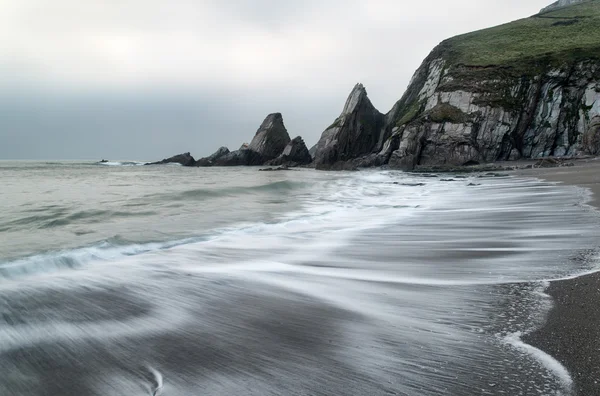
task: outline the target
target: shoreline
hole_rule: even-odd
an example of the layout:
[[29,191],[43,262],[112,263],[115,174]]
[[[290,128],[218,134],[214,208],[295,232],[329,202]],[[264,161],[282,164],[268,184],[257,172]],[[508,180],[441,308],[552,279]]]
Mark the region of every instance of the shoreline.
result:
[[[522,337],[523,342],[541,350],[560,362],[569,372],[573,381],[574,394],[583,396],[600,395],[600,271],[563,280],[551,281],[545,292],[553,299],[553,307],[548,314],[543,327]],[[592,194],[585,203],[593,210],[600,211],[600,160],[587,159],[575,161],[575,166],[568,167],[522,170],[516,172],[518,176],[535,177],[548,181],[587,188]]]

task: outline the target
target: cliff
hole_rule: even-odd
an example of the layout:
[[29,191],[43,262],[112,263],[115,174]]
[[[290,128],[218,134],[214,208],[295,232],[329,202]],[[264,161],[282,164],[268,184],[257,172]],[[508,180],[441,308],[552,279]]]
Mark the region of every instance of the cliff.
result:
[[339,119],[323,133],[314,156],[318,168],[346,168],[387,164],[391,167],[408,170],[420,165],[456,166],[461,164],[513,159],[600,153],[600,28],[600,1],[596,0],[550,9],[533,17],[446,40],[433,50],[416,72],[405,94],[385,116],[374,110],[363,87],[353,89],[348,102],[356,102],[353,98],[359,98],[356,106],[347,106]]

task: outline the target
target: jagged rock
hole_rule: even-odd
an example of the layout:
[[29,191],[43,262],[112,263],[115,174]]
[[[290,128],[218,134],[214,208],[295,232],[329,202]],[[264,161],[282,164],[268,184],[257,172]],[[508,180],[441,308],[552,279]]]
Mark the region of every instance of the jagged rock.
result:
[[229,154],[230,150],[226,147],[220,147],[216,152],[209,156],[198,160],[195,165],[199,167],[206,167],[213,166],[216,162],[219,159]]
[[285,148],[280,156],[268,162],[264,165],[275,166],[279,165],[296,166],[305,165],[312,162],[312,158],[303,139],[299,136],[291,141]]
[[244,166],[263,165],[268,161],[272,160],[280,156],[290,141],[290,138],[284,125],[281,113],[275,113],[267,116],[256,133],[255,136],[250,144],[244,143],[239,150],[231,152],[223,147],[210,157],[200,160],[202,166]]
[[173,163],[178,163],[184,166],[194,166],[196,162],[194,158],[190,154],[188,151],[187,153],[181,154],[165,159],[161,161],[147,164],[148,165],[157,165]]
[[291,140],[283,122],[282,113],[274,113],[267,116],[256,133],[256,134],[247,149],[257,154],[256,156],[251,156],[249,165],[261,165],[270,160],[277,158],[284,150]]
[[352,167],[352,165],[338,163],[350,162],[360,157],[375,153],[381,150],[383,143],[382,135],[385,122],[385,116],[375,109],[368,97],[366,90],[362,84],[357,84],[352,91],[348,98],[341,114],[332,125],[324,131],[317,145],[314,158],[317,169],[334,169]]

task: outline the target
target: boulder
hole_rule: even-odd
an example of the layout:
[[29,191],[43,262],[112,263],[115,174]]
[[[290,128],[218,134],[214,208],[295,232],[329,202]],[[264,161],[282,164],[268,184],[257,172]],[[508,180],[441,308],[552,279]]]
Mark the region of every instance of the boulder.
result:
[[279,165],[296,166],[309,164],[312,162],[312,158],[304,141],[299,135],[291,141],[285,148],[280,156],[268,162],[264,165],[275,166]]
[[165,164],[176,163],[180,164],[184,166],[193,166],[197,163],[196,162],[192,155],[188,152],[186,153],[180,154],[160,161],[147,164],[148,165],[160,165]]

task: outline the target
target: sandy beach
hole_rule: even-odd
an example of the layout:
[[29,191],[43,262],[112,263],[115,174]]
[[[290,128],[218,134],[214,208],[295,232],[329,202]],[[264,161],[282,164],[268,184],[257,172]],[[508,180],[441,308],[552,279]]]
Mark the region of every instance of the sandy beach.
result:
[[[552,282],[547,292],[553,299],[555,304],[549,315],[545,326],[539,330],[524,337],[524,341],[552,355],[568,369],[574,381],[575,394],[585,396],[600,395],[600,272],[569,280]],[[576,166],[518,171],[518,175],[538,177],[551,181],[590,188],[594,197],[587,203],[600,210],[600,160],[594,159],[574,161]]]

